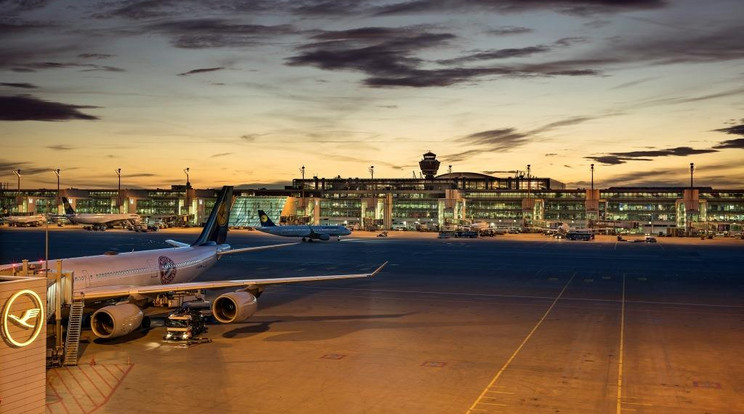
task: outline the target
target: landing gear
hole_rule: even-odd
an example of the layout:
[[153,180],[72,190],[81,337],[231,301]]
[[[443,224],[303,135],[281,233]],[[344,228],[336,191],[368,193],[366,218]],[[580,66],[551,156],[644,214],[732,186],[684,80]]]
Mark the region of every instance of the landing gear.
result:
[[302,242],[306,242],[307,241],[305,237],[302,237],[301,241],[302,239]]

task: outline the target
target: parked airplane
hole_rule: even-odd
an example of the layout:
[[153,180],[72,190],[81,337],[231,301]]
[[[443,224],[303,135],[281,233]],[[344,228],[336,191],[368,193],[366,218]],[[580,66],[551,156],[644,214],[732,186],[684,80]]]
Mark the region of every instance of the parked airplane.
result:
[[10,226],[27,226],[34,227],[43,225],[47,222],[47,218],[41,214],[26,216],[8,216],[1,218]]
[[[116,338],[127,334],[142,326],[146,326],[150,323],[141,310],[149,305],[166,306],[189,297],[198,296],[202,290],[233,288],[238,290],[222,294],[213,301],[211,307],[215,319],[222,323],[240,322],[253,315],[257,308],[257,298],[267,285],[289,283],[371,277],[380,272],[387,262],[370,273],[279,278],[227,280],[196,282],[191,282],[212,266],[223,255],[289,246],[295,243],[233,249],[225,243],[232,200],[232,187],[224,187],[221,192],[200,236],[192,245],[171,240],[166,241],[175,248],[170,248],[62,259],[62,266],[65,271],[74,271],[73,299],[84,301],[86,306],[99,307],[91,316],[91,331],[100,338]],[[0,269],[12,267],[3,264]]]
[[76,213],[70,204],[68,198],[64,197],[62,199],[65,210],[65,217],[74,224],[87,224],[92,225],[93,230],[103,230],[116,224],[128,223],[132,225],[140,224],[141,219],[139,215],[131,213],[116,213],[112,214],[94,213]]
[[315,239],[324,241],[329,240],[331,236],[336,236],[339,241],[341,236],[352,234],[350,230],[344,226],[340,225],[325,225],[321,226],[305,225],[296,225],[276,226],[263,210],[258,210],[259,217],[261,226],[258,230],[269,234],[288,237],[301,237],[301,241],[311,241]]

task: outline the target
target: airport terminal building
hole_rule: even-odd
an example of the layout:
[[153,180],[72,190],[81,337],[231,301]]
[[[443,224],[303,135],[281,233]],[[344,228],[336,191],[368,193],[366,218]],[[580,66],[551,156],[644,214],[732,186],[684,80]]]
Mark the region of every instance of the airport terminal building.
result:
[[[276,221],[283,223],[342,224],[361,230],[437,230],[451,226],[483,221],[496,228],[547,228],[566,223],[573,227],[591,227],[611,233],[663,233],[669,235],[688,235],[703,232],[740,234],[744,223],[744,189],[718,189],[710,187],[616,187],[592,189],[567,189],[564,184],[553,179],[520,174],[510,177],[501,177],[469,172],[452,172],[436,175],[439,165],[436,155],[430,152],[424,155],[420,163],[422,175],[418,178],[318,178],[296,179],[284,189],[236,189],[230,224],[238,227],[259,225],[257,210],[262,208]],[[177,185],[167,189],[104,189],[62,189],[58,195],[56,190],[0,189],[0,203],[4,214],[62,213],[60,198],[66,196],[79,213],[136,213],[150,219],[165,218],[176,224],[198,225],[204,221],[215,201],[218,189],[195,189],[188,185]]]

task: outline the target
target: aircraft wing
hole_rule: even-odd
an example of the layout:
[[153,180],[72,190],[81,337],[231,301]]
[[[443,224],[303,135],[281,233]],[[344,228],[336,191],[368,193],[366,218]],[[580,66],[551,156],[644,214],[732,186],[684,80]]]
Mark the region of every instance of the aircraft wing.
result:
[[231,288],[246,288],[256,286],[263,286],[279,284],[307,282],[374,277],[389,263],[385,262],[372,272],[368,273],[295,277],[279,278],[249,279],[213,281],[180,283],[161,285],[135,286],[130,285],[110,286],[87,288],[73,292],[73,297],[77,299],[94,300],[101,300],[132,296],[153,296],[159,293],[204,290]]
[[191,245],[190,244],[173,240],[172,239],[168,239],[164,241],[166,242],[166,243],[174,247],[188,247]]
[[247,252],[263,250],[275,248],[286,247],[293,245],[300,244],[297,242],[290,243],[274,244],[270,245],[251,247],[242,248],[225,250],[216,252],[218,256],[230,254],[242,253]]

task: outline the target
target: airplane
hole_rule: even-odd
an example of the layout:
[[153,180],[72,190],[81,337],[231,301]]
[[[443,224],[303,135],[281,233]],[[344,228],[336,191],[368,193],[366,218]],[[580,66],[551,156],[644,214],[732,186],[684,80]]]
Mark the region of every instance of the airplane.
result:
[[26,216],[9,216],[3,217],[3,220],[8,223],[9,226],[15,226],[19,227],[24,226],[29,226],[34,227],[43,225],[47,222],[47,218],[41,214]]
[[[175,247],[167,248],[61,259],[64,272],[74,271],[73,300],[82,300],[86,306],[97,308],[90,318],[91,331],[99,338],[108,339],[124,336],[141,327],[149,328],[149,319],[143,315],[143,308],[150,306],[172,307],[173,302],[179,305],[191,298],[200,296],[203,290],[232,288],[236,290],[221,295],[212,301],[211,308],[214,318],[221,323],[243,322],[257,311],[257,299],[267,285],[304,282],[373,277],[385,267],[387,261],[370,273],[255,279],[225,280],[196,282],[192,281],[212,266],[224,255],[284,247],[298,243],[289,243],[233,249],[225,243],[232,200],[232,187],[226,186],[221,191],[200,236],[191,244],[170,240],[165,241]],[[0,269],[10,268],[12,265],[0,265]]]
[[64,217],[74,224],[87,224],[92,225],[92,229],[104,231],[108,227],[122,223],[128,223],[134,226],[142,221],[139,215],[131,213],[117,213],[113,214],[93,213],[76,213],[66,197],[62,197],[65,210],[65,215],[60,217]]
[[273,222],[263,210],[258,210],[261,225],[257,230],[274,235],[289,237],[301,237],[302,242],[306,241],[321,240],[325,241],[329,240],[331,236],[336,236],[338,241],[343,236],[351,234],[350,230],[344,226],[340,225],[324,225],[320,226],[306,225],[294,225],[276,226]]

